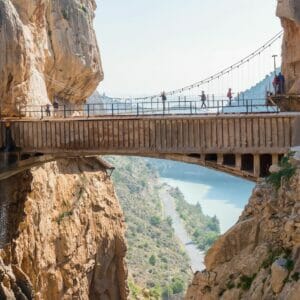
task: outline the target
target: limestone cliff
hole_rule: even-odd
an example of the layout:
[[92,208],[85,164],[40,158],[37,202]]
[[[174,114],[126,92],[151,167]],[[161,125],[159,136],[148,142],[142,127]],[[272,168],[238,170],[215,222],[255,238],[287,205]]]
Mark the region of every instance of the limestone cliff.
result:
[[0,182],[0,200],[1,206],[6,205],[5,216],[2,212],[2,232],[2,242],[13,240],[0,251],[0,299],[20,299],[70,299],[126,299],[127,295],[126,279],[127,273],[124,261],[126,246],[124,239],[124,220],[123,215],[115,195],[112,183],[105,173],[100,163],[94,158],[78,160],[64,160],[47,164],[43,166]]
[[93,93],[103,76],[99,52],[94,31],[92,26],[96,5],[94,0],[25,0],[0,0],[0,99],[3,113],[9,115],[15,114],[19,107],[27,105],[36,105],[45,104],[57,97],[61,103],[80,103]]
[[286,85],[287,93],[292,94],[300,94],[300,2],[297,0],[278,0],[277,14],[281,19],[282,25],[284,29],[284,34],[282,50],[282,71],[286,78]]
[[194,279],[187,292],[186,299],[226,299],[230,300],[241,299],[277,299],[294,300],[299,299],[300,289],[300,169],[298,164],[295,175],[289,181],[282,180],[279,190],[264,181],[260,182],[254,190],[249,202],[236,225],[221,237],[208,252],[205,260],[206,270],[195,274]]

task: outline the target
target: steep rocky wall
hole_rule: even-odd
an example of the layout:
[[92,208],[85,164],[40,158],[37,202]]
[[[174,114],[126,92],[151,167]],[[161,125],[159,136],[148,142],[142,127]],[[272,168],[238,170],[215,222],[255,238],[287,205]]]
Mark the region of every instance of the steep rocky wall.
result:
[[96,5],[94,0],[4,0],[0,0],[0,94],[2,113],[9,115],[15,114],[19,106],[29,105],[38,105],[53,102],[54,97],[58,97],[61,103],[81,103],[92,94],[103,77],[101,62],[93,25],[94,12]]
[[114,299],[127,299],[127,289],[126,284],[127,272],[124,260],[126,249],[124,238],[124,220],[122,212],[114,193],[113,185],[105,173],[101,165],[95,158],[78,160],[64,160],[47,164],[43,166],[1,182],[0,209],[6,204],[6,213],[9,217],[6,222],[5,234],[2,238],[2,243],[14,239],[0,250],[0,299],[5,299],[4,295],[10,299],[30,299],[34,294],[35,299]]
[[277,12],[277,16],[280,17],[281,21],[284,31],[283,43],[282,48],[282,71],[286,78],[286,83],[287,93],[292,94],[300,94],[300,2],[297,0],[278,0]]
[[195,274],[194,279],[187,292],[186,299],[208,300],[219,299],[233,300],[242,299],[275,299],[298,300],[300,293],[300,167],[298,165],[296,173],[289,182],[282,181],[282,185],[278,191],[271,185],[265,182],[259,183],[254,190],[249,202],[236,225],[222,236],[218,240],[209,251],[205,259],[206,270]]

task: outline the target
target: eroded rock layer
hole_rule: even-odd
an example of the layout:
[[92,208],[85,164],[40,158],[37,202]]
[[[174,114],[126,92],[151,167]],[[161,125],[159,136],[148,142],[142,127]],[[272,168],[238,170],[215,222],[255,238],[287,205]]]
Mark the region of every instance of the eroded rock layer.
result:
[[94,11],[96,7],[95,0],[25,0],[0,0],[0,94],[2,113],[9,115],[16,114],[19,108],[26,105],[38,105],[53,102],[54,97],[58,98],[60,103],[82,103],[92,94],[103,77],[99,52],[93,26]]
[[64,160],[47,164],[43,166],[1,182],[0,211],[5,207],[6,222],[3,222],[1,230],[6,233],[2,236],[2,250],[0,250],[0,299],[49,299],[53,300],[70,299],[127,299],[127,288],[126,284],[127,272],[124,260],[126,249],[124,238],[124,222],[123,215],[115,195],[113,186],[98,160],[94,158],[87,159]]
[[284,29],[284,33],[282,51],[282,72],[286,78],[286,92],[289,94],[300,94],[300,2],[297,0],[278,0],[277,14],[280,18]]
[[254,190],[249,202],[236,225],[221,237],[208,252],[205,260],[206,270],[195,274],[194,279],[187,292],[186,299],[200,300],[226,299],[230,300],[247,299],[277,299],[294,300],[299,299],[300,291],[300,167],[298,166],[296,173],[289,182],[283,181],[278,191],[271,185],[265,182],[259,183]]

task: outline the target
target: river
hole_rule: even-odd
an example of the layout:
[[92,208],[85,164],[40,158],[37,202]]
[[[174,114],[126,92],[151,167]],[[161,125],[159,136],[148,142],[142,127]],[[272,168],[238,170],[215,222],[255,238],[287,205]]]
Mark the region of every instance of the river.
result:
[[[174,162],[160,163],[159,168],[162,183],[165,183],[173,187],[178,187],[183,194],[187,203],[194,204],[200,203],[204,214],[211,216],[217,216],[220,222],[221,233],[224,233],[236,223],[251,194],[254,184],[239,178],[216,171],[197,166]],[[191,266],[193,270],[201,270],[203,267],[203,253],[198,250],[194,245],[189,243],[190,240],[174,207],[174,203],[169,197],[164,194],[163,197],[166,214],[172,216],[174,230],[179,239],[185,246],[187,252],[191,260]]]

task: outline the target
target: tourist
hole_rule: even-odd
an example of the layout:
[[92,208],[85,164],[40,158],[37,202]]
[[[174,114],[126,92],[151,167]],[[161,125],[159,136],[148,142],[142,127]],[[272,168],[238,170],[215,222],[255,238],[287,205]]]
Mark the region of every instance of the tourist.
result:
[[232,90],[230,87],[227,93],[227,97],[229,100],[229,106],[231,106],[232,96],[233,98],[232,94],[233,96]]
[[206,99],[207,99],[204,91],[203,90],[200,96],[202,102],[201,109],[203,108],[207,108],[206,103]]
[[50,104],[47,104],[46,107],[45,112],[46,110],[46,116],[49,117],[51,116],[50,108]]
[[279,87],[279,79],[277,75],[275,74],[272,84],[274,89],[275,95],[277,95]]
[[285,79],[284,75],[280,72],[278,75],[278,91],[277,89],[278,94],[282,95],[283,94],[285,93]]
[[58,114],[59,104],[57,98],[55,98],[53,105],[54,112],[54,116],[57,116]]
[[161,94],[162,101],[163,107],[163,114],[165,114],[165,108],[167,107],[165,107],[167,99],[165,91],[164,90]]

